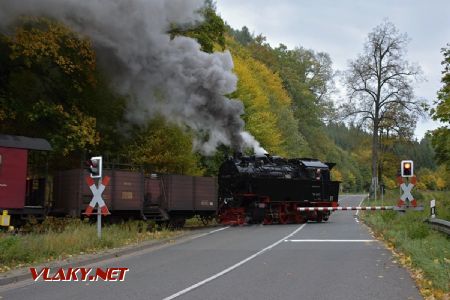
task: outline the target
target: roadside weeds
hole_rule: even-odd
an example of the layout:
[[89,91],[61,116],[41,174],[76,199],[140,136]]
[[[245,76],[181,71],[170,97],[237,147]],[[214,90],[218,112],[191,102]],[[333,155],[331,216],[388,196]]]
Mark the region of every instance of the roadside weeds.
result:
[[[424,222],[429,213],[428,200],[424,200],[420,202],[425,206],[424,212],[419,212],[409,211],[404,214],[392,211],[383,211],[375,213],[371,212],[365,212],[360,215],[363,222],[369,227],[376,238],[384,242],[387,248],[392,251],[396,261],[409,270],[411,277],[415,280],[422,295],[426,300],[439,299],[446,300],[450,300],[450,240],[447,236],[432,229]],[[443,215],[448,215],[448,210],[450,197],[450,193],[441,193],[440,203],[444,210],[440,210]],[[387,195],[391,200],[385,200],[385,205],[395,205],[395,195]],[[431,197],[427,193],[423,193],[422,197],[427,198]],[[379,202],[371,202],[371,205],[379,205]]]

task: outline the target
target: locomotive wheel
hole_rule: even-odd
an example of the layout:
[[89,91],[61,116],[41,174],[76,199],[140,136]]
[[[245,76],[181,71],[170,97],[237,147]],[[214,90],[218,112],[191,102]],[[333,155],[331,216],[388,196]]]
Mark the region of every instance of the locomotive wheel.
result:
[[287,212],[286,211],[286,206],[283,204],[279,206],[279,223],[282,224],[287,224],[288,222],[289,217]]
[[305,223],[305,219],[304,218],[301,214],[300,212],[296,211],[294,214],[294,220],[296,224],[300,224]]
[[316,221],[317,223],[321,223],[323,220],[323,214],[320,212],[317,213]]
[[271,216],[267,214],[266,214],[262,224],[265,225],[271,225],[273,222],[273,220]]
[[293,203],[290,207],[290,223],[299,224],[301,224],[305,222],[303,215],[296,209],[298,208],[297,204]]

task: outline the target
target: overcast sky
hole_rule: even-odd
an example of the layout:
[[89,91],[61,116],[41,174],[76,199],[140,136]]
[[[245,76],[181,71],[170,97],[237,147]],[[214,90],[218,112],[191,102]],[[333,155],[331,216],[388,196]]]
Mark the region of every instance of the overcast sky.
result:
[[[375,0],[271,0],[217,0],[217,11],[228,24],[234,28],[241,28],[246,25],[252,33],[264,35],[272,46],[276,47],[280,43],[287,45],[290,49],[300,46],[317,51],[329,53],[333,61],[334,70],[345,70],[348,59],[354,59],[363,49],[363,45],[369,32],[386,18],[395,24],[400,32],[406,32],[411,40],[408,47],[407,59],[421,66],[427,81],[415,86],[415,94],[419,97],[429,100],[430,104],[435,100],[437,91],[442,87],[441,76],[443,55],[439,50],[450,42],[450,0]],[[420,120],[415,131],[417,139],[421,139],[427,130],[435,128],[439,125],[431,120]]]

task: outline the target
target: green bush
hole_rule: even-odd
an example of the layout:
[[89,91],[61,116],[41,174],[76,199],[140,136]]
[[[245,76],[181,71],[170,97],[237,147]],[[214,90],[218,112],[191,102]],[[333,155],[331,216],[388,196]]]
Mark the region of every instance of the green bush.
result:
[[418,222],[415,222],[406,227],[408,237],[411,239],[423,239],[427,237],[430,233],[430,229],[427,224],[422,223]]

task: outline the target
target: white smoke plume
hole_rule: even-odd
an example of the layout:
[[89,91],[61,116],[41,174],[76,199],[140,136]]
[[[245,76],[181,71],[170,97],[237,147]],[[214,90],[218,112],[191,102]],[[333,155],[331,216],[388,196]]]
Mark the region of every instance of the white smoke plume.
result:
[[228,99],[224,96],[236,90],[237,78],[232,72],[233,62],[229,52],[208,54],[200,50],[200,45],[193,39],[185,37],[178,37],[171,39],[167,32],[172,24],[187,25],[202,21],[197,11],[203,4],[203,0],[13,0],[0,0],[0,30],[5,31],[16,18],[23,15],[49,17],[63,22],[76,31],[91,38],[101,67],[113,77],[114,85],[120,93],[131,96],[133,100],[128,108],[127,119],[137,124],[144,124],[156,114],[163,114],[168,120],[188,127],[202,134],[205,138],[194,141],[194,146],[205,154],[211,154],[219,144],[229,145],[238,150],[244,147],[250,147],[259,152],[261,151],[259,144],[250,134],[244,131],[244,123],[240,116],[245,112],[241,101]]
[[260,144],[252,135],[247,132],[241,132],[241,135],[244,141],[244,144],[247,145],[251,145],[252,149],[253,148],[255,155],[264,155],[269,153],[264,149],[264,148],[260,146]]

